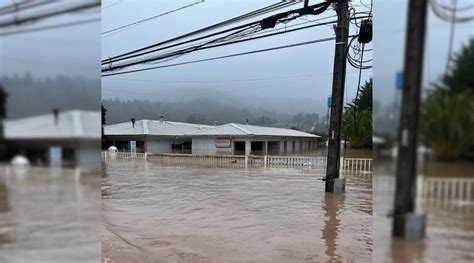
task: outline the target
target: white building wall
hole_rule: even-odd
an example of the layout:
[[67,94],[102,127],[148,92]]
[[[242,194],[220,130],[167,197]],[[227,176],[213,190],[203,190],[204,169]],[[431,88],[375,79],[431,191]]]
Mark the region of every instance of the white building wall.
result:
[[192,138],[192,154],[232,154],[232,146],[233,142],[231,140],[231,147],[227,148],[217,148],[215,144],[215,142],[216,138]]
[[160,141],[152,140],[148,140],[146,141],[145,142],[145,146],[146,152],[151,153],[171,153],[172,151],[172,142],[170,141]]
[[79,143],[79,146],[76,148],[75,153],[76,166],[85,167],[97,168],[100,167],[101,163],[100,148],[100,141],[96,141],[98,142]]
[[295,149],[294,153],[297,154],[301,153],[300,140],[296,139],[294,139],[295,143]]

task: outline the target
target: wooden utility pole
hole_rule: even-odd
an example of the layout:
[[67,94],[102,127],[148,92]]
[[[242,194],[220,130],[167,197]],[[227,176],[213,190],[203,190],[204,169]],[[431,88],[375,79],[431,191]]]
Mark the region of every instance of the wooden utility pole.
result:
[[340,146],[342,115],[343,111],[346,65],[348,37],[349,23],[348,0],[336,0],[336,10],[338,18],[336,30],[336,39],[334,63],[332,91],[332,97],[328,146],[327,164],[325,192],[341,193],[345,191],[345,182],[344,178],[339,178]]
[[393,236],[408,239],[421,239],[424,235],[425,223],[426,219],[425,215],[415,214],[416,190],[417,162],[417,139],[420,99],[422,82],[423,60],[427,10],[427,5],[429,0],[410,0],[408,6],[408,17],[406,35],[403,84],[398,140],[398,154],[396,172],[396,185],[394,205]]

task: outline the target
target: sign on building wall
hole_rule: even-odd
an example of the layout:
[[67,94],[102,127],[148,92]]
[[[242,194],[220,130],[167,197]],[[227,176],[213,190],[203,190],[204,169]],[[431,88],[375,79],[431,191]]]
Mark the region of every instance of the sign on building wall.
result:
[[231,146],[231,140],[229,139],[218,138],[215,140],[215,144],[216,148],[230,148]]
[[49,154],[50,166],[53,167],[61,167],[62,165],[62,151],[61,147],[50,147],[49,150]]

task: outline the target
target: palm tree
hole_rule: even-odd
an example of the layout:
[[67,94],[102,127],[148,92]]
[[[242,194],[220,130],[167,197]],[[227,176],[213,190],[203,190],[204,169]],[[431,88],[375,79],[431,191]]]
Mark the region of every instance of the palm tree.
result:
[[437,158],[441,160],[453,160],[457,158],[466,150],[471,146],[474,139],[474,134],[472,130],[474,126],[474,96],[471,94],[465,94],[461,93],[448,95],[444,90],[437,90],[432,93],[423,104],[421,109],[422,121],[421,129],[422,133],[422,139],[425,144],[431,146]]
[[372,141],[372,114],[371,110],[358,110],[354,107],[350,107],[346,112],[343,117],[343,122],[344,124],[343,129],[343,133],[352,148],[360,148],[371,145]]

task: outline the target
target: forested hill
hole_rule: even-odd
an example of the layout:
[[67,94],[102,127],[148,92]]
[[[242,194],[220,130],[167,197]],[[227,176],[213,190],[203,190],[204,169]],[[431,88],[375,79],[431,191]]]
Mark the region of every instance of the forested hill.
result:
[[0,83],[4,88],[8,94],[7,101],[7,118],[12,119],[41,114],[52,112],[52,108],[57,108],[62,111],[71,109],[100,110],[100,80],[90,80],[80,77],[59,76],[51,78],[37,79],[28,74],[20,76],[8,76],[0,77]]
[[125,101],[116,99],[114,100],[103,100],[103,104],[107,111],[107,124],[111,124],[128,121],[132,118],[138,119],[158,119],[160,115],[164,115],[167,120],[205,124],[220,124],[233,122],[240,123],[244,123],[248,120],[250,124],[269,126],[275,126],[292,128],[309,131],[324,125],[325,116],[321,116],[317,113],[306,113],[288,114],[267,110],[257,107],[240,107],[236,105],[229,105],[210,99],[201,98],[186,101],[170,102],[166,102],[143,100],[131,100]]

